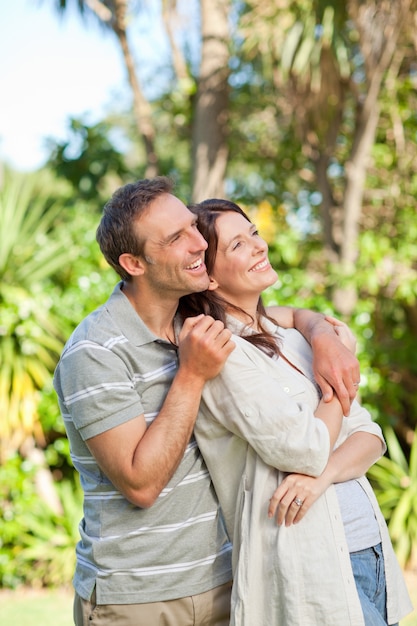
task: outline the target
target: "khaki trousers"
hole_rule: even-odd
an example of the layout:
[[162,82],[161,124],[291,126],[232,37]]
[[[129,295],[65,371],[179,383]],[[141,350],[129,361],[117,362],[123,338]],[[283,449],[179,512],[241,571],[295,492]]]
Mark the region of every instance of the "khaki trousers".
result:
[[231,581],[210,591],[197,595],[169,601],[138,604],[100,605],[95,605],[95,594],[94,592],[91,601],[84,600],[75,593],[74,604],[74,622],[76,626],[229,626],[230,612]]

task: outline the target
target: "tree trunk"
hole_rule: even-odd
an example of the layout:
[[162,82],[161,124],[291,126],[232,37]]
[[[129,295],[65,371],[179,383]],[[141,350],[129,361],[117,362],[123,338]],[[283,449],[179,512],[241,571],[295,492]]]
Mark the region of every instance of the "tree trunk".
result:
[[127,0],[116,0],[114,4],[115,11],[112,27],[119,41],[121,47],[130,85],[133,93],[133,103],[136,123],[139,133],[142,137],[144,142],[146,157],[146,162],[145,177],[150,178],[158,175],[159,171],[158,160],[155,149],[155,131],[152,118],[151,106],[143,94],[140,85],[136,72],[133,58],[127,37],[126,22]]
[[[366,178],[366,173],[379,119],[378,99],[384,77],[392,62],[398,39],[409,5],[409,0],[398,0],[387,4],[383,2],[372,2],[364,3],[355,1],[348,4],[348,8],[357,26],[361,39],[360,43],[367,74],[368,89],[363,103],[358,99],[355,135],[350,157],[345,167],[346,184],[343,207],[344,211],[343,236],[340,252],[340,263],[341,275],[348,278],[354,274],[358,250],[359,229]],[[347,287],[341,287],[336,289],[333,295],[334,304],[343,315],[350,315],[356,304],[357,295],[354,289]]]
[[[380,15],[377,19],[378,9],[377,2],[372,8],[372,13],[376,21],[387,20],[382,30],[384,37],[377,50],[369,38],[361,42],[369,83],[368,90],[363,105],[359,103],[355,136],[351,154],[349,161],[346,165],[346,175],[344,235],[341,251],[341,261],[348,273],[353,270],[357,254],[357,242],[363,195],[365,185],[366,173],[372,147],[374,143],[379,116],[378,100],[384,76],[392,61],[400,31],[402,25],[401,2],[391,2],[390,6],[389,15]],[[366,36],[369,16],[365,9],[357,11],[358,30]]]
[[[150,178],[159,174],[159,166],[155,146],[155,131],[153,123],[151,107],[143,93],[137,75],[134,61],[127,35],[126,17],[128,4],[128,0],[115,0],[107,4],[99,0],[85,0],[85,4],[93,11],[98,18],[112,29],[116,36],[121,47],[129,83],[132,90],[134,115],[139,136],[143,138],[146,158],[145,177]],[[79,9],[83,12],[84,3],[79,1]]]
[[192,201],[197,202],[209,197],[222,197],[224,193],[224,180],[228,157],[227,134],[226,130],[228,117],[229,99],[228,79],[229,75],[229,0],[201,0],[202,50],[193,133],[193,146],[192,150],[193,164],[193,178]]
[[172,53],[172,61],[175,74],[180,83],[189,79],[189,74],[186,62],[181,50],[176,43],[171,23],[171,17],[175,14],[176,6],[176,0],[162,0],[162,18],[169,42]]
[[337,210],[333,196],[331,187],[328,176],[329,159],[326,153],[320,152],[315,160],[315,167],[317,186],[322,196],[321,207],[321,216],[323,227],[324,246],[326,251],[326,256],[331,262],[335,262],[338,257],[339,247],[335,238],[335,222],[334,215]]

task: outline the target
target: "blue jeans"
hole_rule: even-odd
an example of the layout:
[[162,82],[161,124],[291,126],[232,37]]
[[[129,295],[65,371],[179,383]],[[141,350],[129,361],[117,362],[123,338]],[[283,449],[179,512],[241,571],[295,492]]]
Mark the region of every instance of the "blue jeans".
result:
[[385,576],[384,561],[381,544],[376,545],[376,546],[356,552],[350,553],[352,567],[357,589],[363,612],[366,626],[387,626],[386,595],[386,583]]

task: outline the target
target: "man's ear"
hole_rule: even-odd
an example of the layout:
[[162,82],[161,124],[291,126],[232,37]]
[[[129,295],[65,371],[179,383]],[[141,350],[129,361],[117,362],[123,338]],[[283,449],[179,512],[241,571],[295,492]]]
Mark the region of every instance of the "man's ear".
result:
[[144,268],[145,264],[143,260],[139,257],[133,255],[129,253],[124,253],[119,256],[119,262],[121,266],[129,275],[134,276],[141,276],[144,272]]
[[209,276],[209,283],[208,290],[213,290],[213,291],[219,287],[219,285],[217,281],[211,276]]

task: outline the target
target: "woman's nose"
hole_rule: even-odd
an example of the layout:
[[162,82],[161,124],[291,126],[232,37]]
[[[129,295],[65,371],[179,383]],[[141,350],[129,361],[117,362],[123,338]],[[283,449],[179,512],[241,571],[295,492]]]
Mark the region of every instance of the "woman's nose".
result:
[[268,248],[267,244],[263,239],[258,239],[254,244],[254,246],[253,250],[254,254],[261,252],[259,251],[265,252]]

